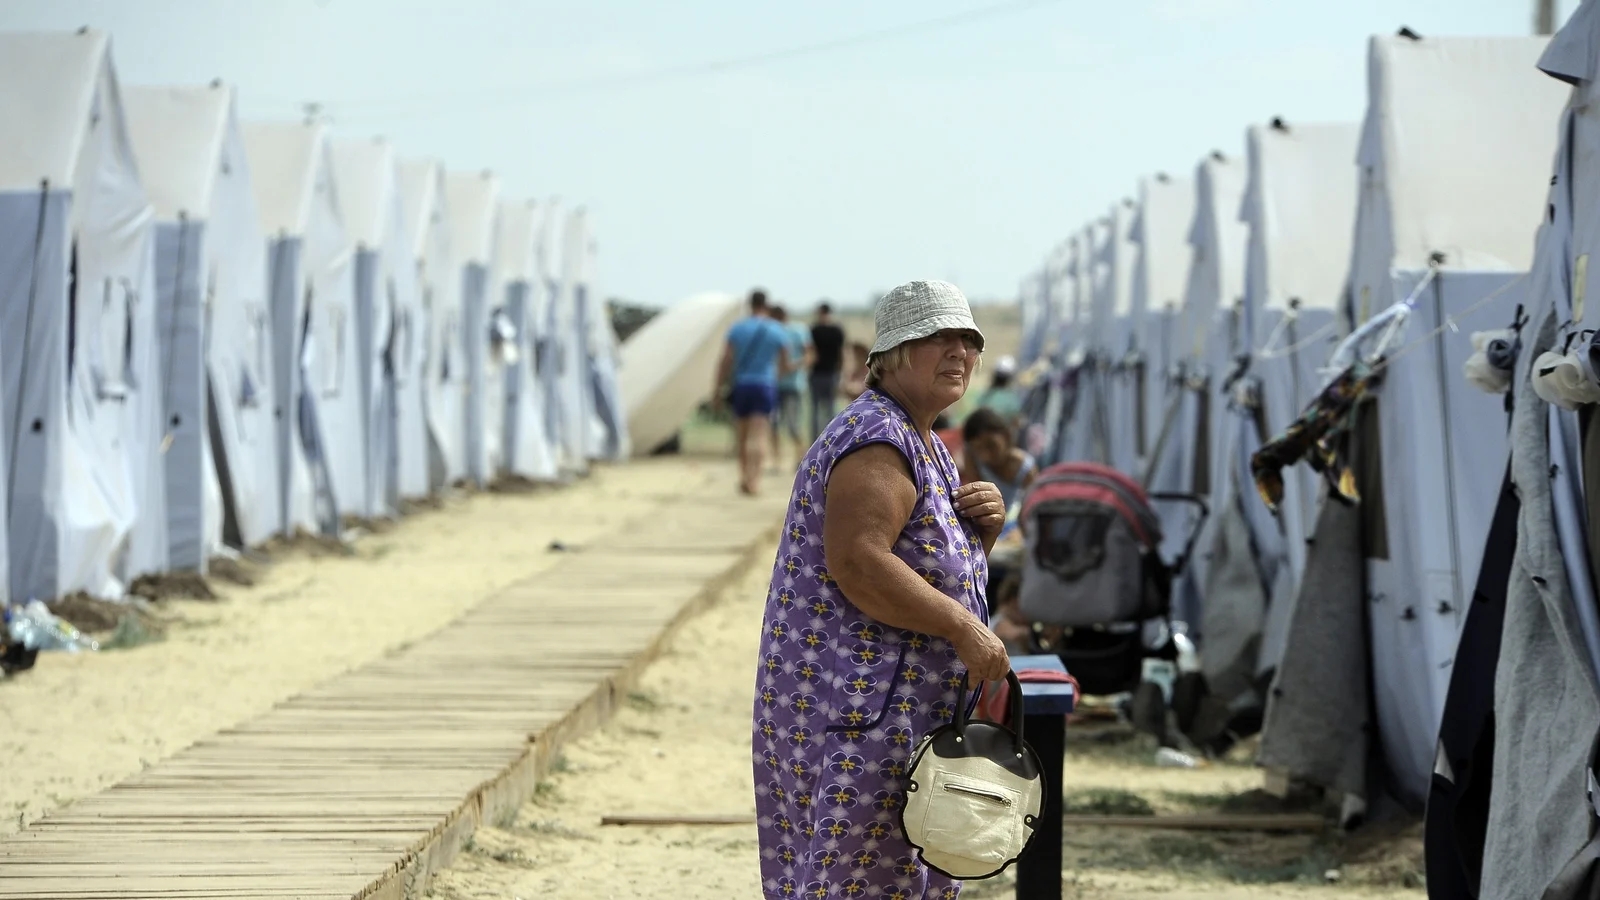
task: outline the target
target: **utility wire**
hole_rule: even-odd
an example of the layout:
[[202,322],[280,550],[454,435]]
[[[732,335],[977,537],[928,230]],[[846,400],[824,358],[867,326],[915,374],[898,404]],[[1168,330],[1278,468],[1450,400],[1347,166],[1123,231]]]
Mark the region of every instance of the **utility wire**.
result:
[[461,94],[393,100],[331,102],[320,105],[333,111],[336,118],[351,118],[353,113],[367,113],[401,104],[411,110],[385,120],[487,111],[529,104],[545,97],[635,86],[751,68],[951,27],[957,25],[1019,13],[1027,10],[1058,3],[1062,0],[1010,0],[976,9],[815,43],[760,53],[648,70],[622,75],[552,82],[499,90],[475,92],[464,99]]

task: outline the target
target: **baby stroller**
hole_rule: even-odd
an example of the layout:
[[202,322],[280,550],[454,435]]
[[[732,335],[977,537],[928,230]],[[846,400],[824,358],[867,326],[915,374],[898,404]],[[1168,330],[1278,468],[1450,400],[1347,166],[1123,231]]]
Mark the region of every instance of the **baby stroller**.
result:
[[[1193,494],[1147,493],[1136,481],[1110,466],[1070,461],[1044,469],[1022,498],[1019,521],[1024,536],[1018,597],[1019,613],[1031,624],[1034,650],[1058,654],[1087,695],[1133,694],[1132,718],[1137,726],[1165,740],[1166,711],[1175,691],[1144,680],[1147,658],[1177,662],[1183,638],[1175,633],[1170,620],[1173,583],[1186,565],[1208,512],[1205,502]],[[1163,534],[1151,502],[1190,503],[1199,511],[1180,553],[1173,560],[1162,559]]]

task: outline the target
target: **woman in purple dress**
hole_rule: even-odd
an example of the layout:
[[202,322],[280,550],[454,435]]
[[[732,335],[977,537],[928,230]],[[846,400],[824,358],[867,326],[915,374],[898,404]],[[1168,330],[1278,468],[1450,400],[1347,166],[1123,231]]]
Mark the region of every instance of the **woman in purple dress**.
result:
[[984,344],[962,292],[944,282],[911,282],[890,292],[878,303],[867,390],[836,418],[808,451],[798,473],[769,591],[757,676],[753,745],[763,896],[777,900],[868,898],[875,900],[954,900],[961,887],[918,862],[898,826],[910,753],[924,733],[953,719],[957,688],[967,673],[973,684],[1004,677],[1009,665],[1003,645],[986,625],[986,556],[1005,521],[1004,503],[992,483],[961,484],[952,457],[930,428],[936,416],[963,397]]

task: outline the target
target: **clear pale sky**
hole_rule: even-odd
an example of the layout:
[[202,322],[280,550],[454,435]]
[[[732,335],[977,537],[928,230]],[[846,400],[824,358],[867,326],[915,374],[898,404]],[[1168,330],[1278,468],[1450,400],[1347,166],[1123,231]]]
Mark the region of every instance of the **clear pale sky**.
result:
[[[0,0],[0,29],[68,29],[87,24],[110,31],[120,78],[128,84],[202,83],[218,76],[239,86],[245,118],[296,117],[300,101],[320,100],[340,134],[389,136],[406,155],[434,155],[460,170],[494,169],[514,195],[556,195],[594,210],[603,290],[611,295],[662,305],[699,290],[763,287],[801,306],[825,295],[848,302],[919,276],[955,280],[974,298],[1006,298],[1053,245],[1155,171],[1186,172],[1210,149],[1241,154],[1244,127],[1279,114],[1292,121],[1357,121],[1365,105],[1365,38],[1407,25],[1423,34],[1530,34],[1532,0],[1062,0],[832,50],[687,77],[643,78],[597,89],[594,82],[739,57],[757,56],[995,6],[998,0],[811,0],[805,3],[458,0]],[[1563,20],[1577,0],[1562,0]]]

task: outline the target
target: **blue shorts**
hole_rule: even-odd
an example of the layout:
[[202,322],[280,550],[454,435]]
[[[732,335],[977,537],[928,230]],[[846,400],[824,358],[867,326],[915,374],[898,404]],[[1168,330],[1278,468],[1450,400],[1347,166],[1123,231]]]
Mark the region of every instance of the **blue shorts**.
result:
[[729,403],[734,416],[741,419],[756,416],[770,416],[777,405],[777,389],[774,385],[746,384],[733,386],[729,399]]

